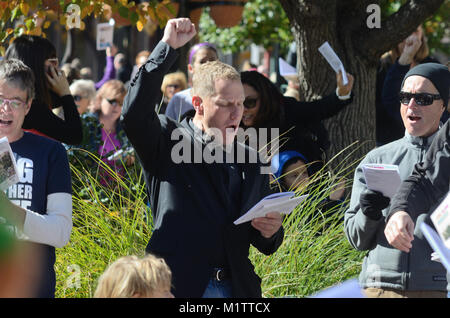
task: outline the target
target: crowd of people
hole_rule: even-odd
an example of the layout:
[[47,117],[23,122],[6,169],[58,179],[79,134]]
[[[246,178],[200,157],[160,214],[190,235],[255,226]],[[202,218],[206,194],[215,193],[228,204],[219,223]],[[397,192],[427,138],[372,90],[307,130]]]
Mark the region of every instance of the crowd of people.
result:
[[[193,45],[188,54],[187,77],[184,71],[169,72],[178,57],[177,49],[187,44],[196,34],[195,26],[186,18],[168,20],[161,41],[151,50],[138,52],[133,69],[114,45],[106,49],[106,67],[101,81],[94,82],[91,71],[77,59],[60,67],[54,46],[48,39],[24,34],[11,43],[0,63],[0,137],[7,137],[16,160],[21,179],[0,195],[1,208],[0,239],[4,228],[13,228],[18,238],[34,251],[38,250],[43,262],[36,275],[27,275],[33,287],[30,297],[55,297],[55,250],[68,244],[72,227],[72,181],[69,163],[76,165],[82,163],[96,170],[100,184],[114,191],[116,182],[105,167],[109,167],[121,178],[126,179],[125,169],[129,166],[140,167],[145,178],[153,222],[152,234],[144,257],[124,256],[112,262],[99,279],[94,297],[261,297],[261,281],[248,257],[250,245],[267,255],[274,254],[284,241],[283,215],[276,210],[246,223],[234,225],[233,221],[246,212],[264,197],[276,191],[306,192],[315,185],[314,176],[328,169],[326,153],[331,141],[322,121],[334,116],[353,103],[355,75],[347,73],[348,82],[344,85],[342,73],[336,73],[336,91],[316,101],[302,101],[290,92],[283,93],[255,64],[240,70],[220,61],[219,51],[213,44],[205,42]],[[449,69],[429,56],[423,31],[420,26],[416,31],[380,60],[376,91],[377,125],[377,147],[369,152],[355,170],[350,204],[345,203],[346,191],[343,184],[336,184],[323,203],[341,216],[346,237],[355,249],[366,251],[360,276],[360,285],[367,297],[446,297],[450,288],[449,275],[441,264],[430,259],[432,251],[417,225],[428,220],[430,211],[449,192]],[[397,165],[403,184],[393,199],[368,188],[361,167],[371,163]],[[261,158],[248,140],[237,141],[240,129],[269,133],[269,141],[280,136],[277,149],[269,150],[269,158]],[[226,158],[230,152],[245,154],[245,158],[258,158],[255,162],[231,162],[223,160],[199,164],[195,153],[211,149],[215,158]],[[182,132],[193,152],[183,153],[182,163],[173,159],[173,150],[179,140],[172,138],[176,132]],[[260,172],[268,164],[271,175]],[[89,154],[97,155],[99,162],[95,162]]]

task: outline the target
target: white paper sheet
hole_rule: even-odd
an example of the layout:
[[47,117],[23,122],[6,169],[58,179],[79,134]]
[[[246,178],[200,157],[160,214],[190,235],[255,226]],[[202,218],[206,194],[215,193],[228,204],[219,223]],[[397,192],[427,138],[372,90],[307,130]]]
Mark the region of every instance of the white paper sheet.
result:
[[450,249],[450,191],[446,197],[435,210],[430,216],[431,219],[439,235],[446,246]]
[[281,58],[279,58],[279,71],[281,76],[297,76],[297,72],[296,68],[291,65]]
[[7,137],[2,137],[4,138],[0,138],[0,190],[6,191],[11,185],[13,185],[19,181],[17,168],[15,159],[13,154],[9,143]]
[[377,191],[381,192],[384,196],[391,198],[394,196],[401,184],[401,180],[398,167],[397,165],[377,164],[366,164],[362,166],[362,168],[367,186],[370,190]]
[[99,23],[101,24],[97,24],[97,33],[96,44],[97,50],[105,50],[108,46],[112,46],[113,44],[113,40],[114,26],[108,23]]
[[290,214],[302,201],[308,197],[308,194],[296,197],[294,192],[281,192],[283,193],[278,193],[267,196],[260,201],[248,211],[243,215],[233,222],[236,225],[250,221],[255,218],[260,217],[264,217],[267,213],[276,211],[282,214]]
[[347,86],[348,80],[342,61],[340,59],[331,47],[327,41],[326,41],[319,47],[319,51],[324,57],[336,73],[340,71],[342,72],[343,80],[343,84]]
[[425,237],[429,243],[433,250],[439,254],[439,261],[444,265],[448,272],[450,272],[450,249],[446,247],[444,243],[440,237],[437,232],[428,225],[422,221],[420,228]]

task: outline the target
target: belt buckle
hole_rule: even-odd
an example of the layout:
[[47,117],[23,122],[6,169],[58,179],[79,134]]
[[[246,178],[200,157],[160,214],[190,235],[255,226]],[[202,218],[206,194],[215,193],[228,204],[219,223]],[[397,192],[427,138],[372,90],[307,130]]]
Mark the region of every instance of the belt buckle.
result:
[[222,268],[221,270],[220,268],[216,270],[215,280],[216,279],[217,281],[221,281],[223,280],[223,276],[224,272]]

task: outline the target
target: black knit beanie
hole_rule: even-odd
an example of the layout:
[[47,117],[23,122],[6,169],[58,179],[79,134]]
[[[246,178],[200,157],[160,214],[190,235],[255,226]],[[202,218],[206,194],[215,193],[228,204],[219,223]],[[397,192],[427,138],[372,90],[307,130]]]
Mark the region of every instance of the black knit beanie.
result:
[[401,85],[402,88],[404,83],[409,76],[416,75],[424,77],[430,80],[434,85],[438,91],[444,103],[444,107],[446,108],[448,104],[449,95],[450,79],[450,72],[447,67],[441,64],[437,63],[423,63],[425,64],[420,64],[409,70],[405,76]]

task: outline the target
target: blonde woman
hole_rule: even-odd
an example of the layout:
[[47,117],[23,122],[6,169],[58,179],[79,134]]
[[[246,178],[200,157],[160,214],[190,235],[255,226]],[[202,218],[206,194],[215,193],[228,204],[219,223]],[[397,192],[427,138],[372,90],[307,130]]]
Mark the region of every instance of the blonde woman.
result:
[[171,292],[170,293],[172,276],[170,269],[162,258],[158,258],[148,253],[145,257],[139,258],[136,256],[128,256],[122,257],[117,260],[108,267],[99,279],[97,288],[94,295],[95,298],[175,298]]
[[179,71],[178,72],[170,73],[165,75],[161,87],[161,91],[163,95],[163,99],[160,105],[157,105],[157,109],[158,113],[163,114],[165,113],[168,104],[173,96],[177,93],[187,88],[187,80],[186,76],[183,72]]
[[79,113],[81,115],[87,111],[91,111],[88,109],[96,94],[95,84],[92,80],[80,79],[73,82],[70,86],[70,90],[73,97]]
[[[83,133],[83,141],[80,147],[100,157],[102,161],[108,165],[121,177],[125,175],[125,168],[122,160],[122,156],[117,157],[115,156],[120,150],[131,149],[127,138],[119,123],[119,118],[121,113],[123,101],[127,91],[124,84],[118,80],[109,80],[98,90],[92,104],[92,113],[87,112],[82,115]],[[99,172],[101,185],[110,185],[115,184],[112,176],[105,169],[100,168]],[[126,164],[131,165],[134,161],[132,157],[127,157]],[[97,165],[94,161],[91,165],[96,169]],[[83,161],[91,160],[88,155]],[[83,153],[78,154],[83,156]]]

